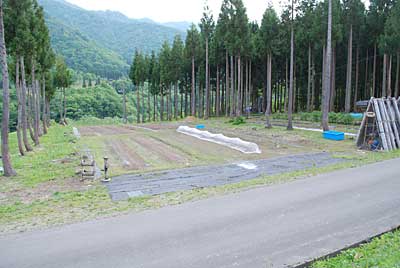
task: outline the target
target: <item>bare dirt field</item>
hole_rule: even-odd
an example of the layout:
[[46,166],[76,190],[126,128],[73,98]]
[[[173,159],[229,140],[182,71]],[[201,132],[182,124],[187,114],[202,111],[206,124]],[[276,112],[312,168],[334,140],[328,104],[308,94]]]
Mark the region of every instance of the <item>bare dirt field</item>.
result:
[[[309,132],[299,131],[288,132],[282,128],[265,129],[262,125],[249,124],[238,126],[234,126],[220,120],[211,120],[206,122],[206,129],[213,133],[221,133],[229,137],[237,137],[243,140],[256,143],[261,148],[262,154],[245,154],[227,147],[202,140],[176,132],[176,128],[182,125],[194,127],[198,122],[176,122],[157,124],[98,126],[83,126],[79,128],[82,138],[79,143],[91,150],[100,166],[102,165],[104,156],[108,156],[110,160],[110,172],[112,176],[131,173],[136,173],[194,166],[230,163],[242,160],[256,160],[308,152],[314,152],[329,151],[333,148],[337,149],[338,143],[332,144],[309,138]],[[353,149],[349,142],[345,142],[347,147]]]

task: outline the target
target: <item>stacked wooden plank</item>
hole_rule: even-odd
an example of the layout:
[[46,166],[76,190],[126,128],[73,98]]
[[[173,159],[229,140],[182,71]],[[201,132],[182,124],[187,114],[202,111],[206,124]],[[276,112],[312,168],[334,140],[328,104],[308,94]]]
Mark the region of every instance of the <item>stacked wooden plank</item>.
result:
[[379,150],[389,151],[393,150],[400,149],[400,98],[398,99],[389,97],[387,98],[372,98],[369,102],[360,127],[357,139],[357,146],[362,149]]

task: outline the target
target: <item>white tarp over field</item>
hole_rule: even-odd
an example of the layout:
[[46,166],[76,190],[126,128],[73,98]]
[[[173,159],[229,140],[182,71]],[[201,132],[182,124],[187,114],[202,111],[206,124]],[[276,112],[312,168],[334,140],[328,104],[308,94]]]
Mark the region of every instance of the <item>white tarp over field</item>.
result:
[[255,153],[260,154],[261,152],[257,144],[250,142],[244,141],[239,138],[233,138],[227,137],[222,134],[214,134],[207,131],[203,131],[193,128],[186,126],[180,126],[177,130],[177,132],[181,133],[198,138],[199,139],[223,145],[247,154],[251,154]]

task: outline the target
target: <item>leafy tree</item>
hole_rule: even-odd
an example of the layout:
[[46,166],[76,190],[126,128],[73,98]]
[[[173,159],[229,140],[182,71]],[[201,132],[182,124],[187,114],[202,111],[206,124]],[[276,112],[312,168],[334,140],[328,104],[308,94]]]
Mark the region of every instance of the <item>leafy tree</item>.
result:
[[329,103],[330,90],[331,83],[330,85],[331,69],[331,55],[332,49],[331,51],[332,41],[332,0],[327,0],[329,1],[328,14],[328,22],[327,45],[326,61],[325,72],[325,77],[323,93],[323,100],[322,113],[323,111],[322,120],[322,126],[324,131],[330,130],[329,129],[328,121]]
[[160,92],[161,99],[160,110],[160,119],[161,121],[165,118],[163,117],[164,113],[164,96],[165,92],[164,90],[167,86],[168,88],[167,101],[167,115],[168,121],[170,118],[170,84],[172,81],[172,75],[171,70],[169,64],[170,66],[171,49],[169,44],[166,40],[163,45],[160,52],[160,61],[159,59],[160,67],[160,81],[161,85]]
[[205,119],[209,119],[208,118],[210,114],[210,92],[209,69],[209,41],[212,37],[213,32],[215,27],[215,22],[214,24],[213,16],[209,7],[206,2],[203,13],[203,17],[202,17],[200,25],[201,33],[202,37],[205,42],[205,57],[206,61],[205,66],[205,74],[206,96],[206,108]]
[[267,106],[265,114],[267,119],[266,122],[266,127],[269,128],[272,126],[270,122],[269,117],[271,114],[272,110],[271,106],[272,102],[272,60],[273,54],[276,54],[278,47],[279,21],[276,13],[272,6],[269,6],[266,10],[263,16],[262,22],[259,31],[259,43],[258,45],[259,53],[262,57],[266,58],[267,70],[267,101]]
[[3,104],[2,117],[1,140],[1,152],[2,160],[4,171],[4,175],[8,177],[17,175],[12,166],[10,158],[9,149],[9,143],[8,139],[9,135],[9,78],[7,58],[7,53],[5,39],[4,34],[5,30],[3,21],[4,15],[3,11],[4,11],[3,1],[0,0],[0,48],[2,73],[3,87]]
[[195,61],[196,63],[196,58],[198,58],[199,50],[200,36],[198,31],[195,25],[193,23],[190,28],[187,32],[185,46],[185,53],[186,57],[190,58],[191,62],[191,68],[192,66],[191,73],[191,112],[192,116],[195,116],[196,112],[195,106],[196,102],[195,98],[196,94],[195,95],[196,81],[195,76],[196,68]]
[[66,90],[71,84],[71,73],[67,66],[65,62],[62,57],[57,57],[55,66],[54,83],[55,87],[59,89],[61,91],[61,95],[62,97],[60,101],[59,109],[60,113],[60,123],[63,124],[67,124],[66,116],[67,110],[66,93],[65,95]]
[[179,81],[183,80],[182,73],[184,61],[183,55],[184,57],[184,45],[181,39],[180,35],[177,35],[174,40],[171,52],[170,59],[171,81],[173,83],[175,83],[174,90],[174,116],[176,120],[178,116],[178,101]]

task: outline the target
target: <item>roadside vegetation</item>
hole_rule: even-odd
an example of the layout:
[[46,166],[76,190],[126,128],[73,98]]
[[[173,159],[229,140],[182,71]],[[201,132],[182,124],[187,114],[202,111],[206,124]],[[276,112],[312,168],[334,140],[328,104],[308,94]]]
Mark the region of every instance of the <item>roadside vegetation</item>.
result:
[[362,245],[358,247],[347,250],[332,258],[315,262],[311,267],[314,268],[364,268],[368,267],[391,268],[395,268],[400,267],[400,229],[383,235],[374,239],[370,242]]

